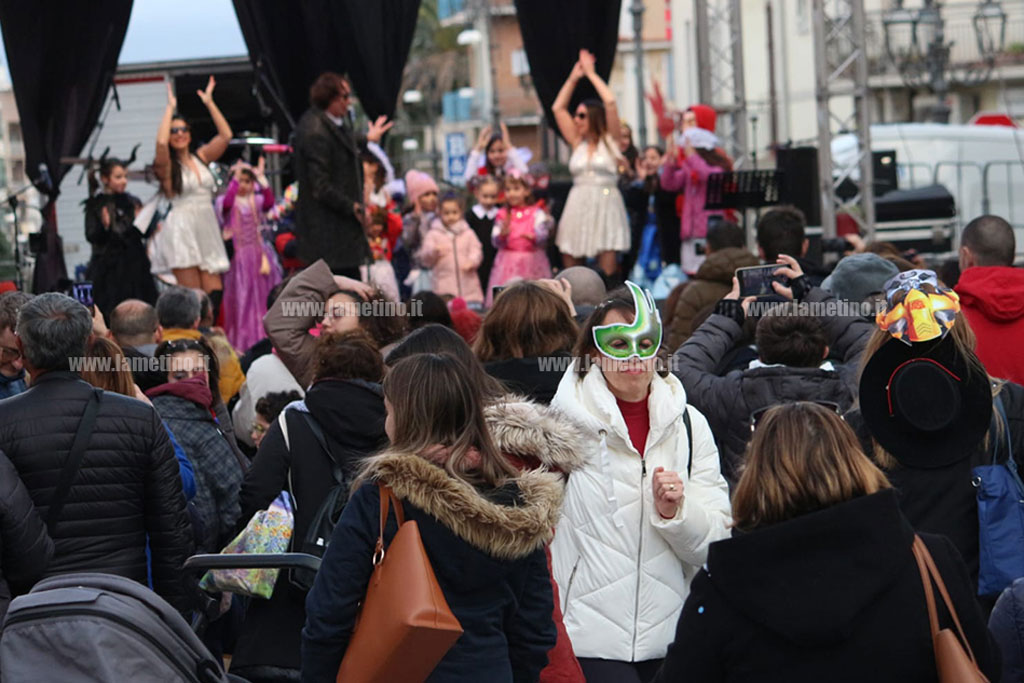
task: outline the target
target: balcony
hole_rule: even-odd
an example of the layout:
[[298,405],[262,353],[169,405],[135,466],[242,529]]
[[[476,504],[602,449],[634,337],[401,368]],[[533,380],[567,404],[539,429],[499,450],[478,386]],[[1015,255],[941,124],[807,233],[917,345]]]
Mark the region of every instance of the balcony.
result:
[[[978,7],[976,3],[961,3],[946,4],[942,8],[942,14],[945,24],[945,40],[952,43],[950,50],[950,65],[954,68],[963,68],[980,62],[981,58],[973,18]],[[1024,0],[1012,0],[1001,4],[1007,16],[1005,47],[1003,51],[996,59],[996,65],[1013,64],[1024,64]],[[885,33],[882,21],[885,11],[867,11],[866,41],[870,75],[895,74],[895,68],[886,52]],[[909,43],[909,27],[905,36],[894,32],[893,37],[904,44]]]

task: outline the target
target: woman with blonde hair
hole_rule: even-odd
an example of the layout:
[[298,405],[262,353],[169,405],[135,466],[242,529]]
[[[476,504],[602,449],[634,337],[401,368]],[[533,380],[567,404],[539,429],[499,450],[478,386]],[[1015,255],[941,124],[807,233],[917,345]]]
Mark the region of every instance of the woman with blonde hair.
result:
[[[430,675],[431,681],[490,681],[494,683],[537,679],[557,638],[552,618],[553,602],[544,549],[556,521],[562,493],[561,476],[542,470],[519,473],[497,447],[485,420],[485,401],[466,366],[452,355],[425,353],[403,359],[393,366],[383,383],[390,448],[364,462],[353,493],[338,522],[306,604],[307,620],[303,632],[302,669],[303,681],[333,681],[347,649],[373,569],[372,560],[380,523],[380,491],[385,486],[402,502],[406,519],[416,521],[439,586],[464,632]],[[391,516],[384,530],[385,549],[398,530]]]
[[[676,636],[656,681],[748,681],[755,682],[867,681],[901,683],[938,680],[922,577],[912,551],[915,534],[885,476],[861,451],[854,433],[834,410],[811,402],[798,402],[772,407],[756,422],[744,472],[733,496],[734,537],[711,544],[705,567],[697,574],[677,626]],[[944,582],[978,667],[993,681],[998,680],[999,662],[960,555],[948,538],[920,534]],[[952,625],[941,606],[940,628]]]

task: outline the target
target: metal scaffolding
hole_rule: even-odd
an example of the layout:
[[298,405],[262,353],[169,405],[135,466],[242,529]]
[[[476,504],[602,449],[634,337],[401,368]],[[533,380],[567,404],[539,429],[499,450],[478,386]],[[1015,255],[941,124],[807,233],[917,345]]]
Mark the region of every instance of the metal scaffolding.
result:
[[[870,136],[870,115],[864,5],[862,0],[813,0],[813,18],[818,136],[819,184],[821,198],[821,222],[825,238],[836,236],[836,213],[847,213],[857,221],[861,234],[869,241],[874,235],[873,167]],[[839,163],[833,157],[831,147],[832,136],[838,133],[854,133],[857,140],[856,152]],[[838,197],[836,191],[847,180],[856,187],[856,194],[846,201]]]
[[718,133],[737,170],[750,166],[750,150],[748,146],[746,100],[744,83],[742,30],[740,0],[694,0],[696,26],[699,97],[702,103],[712,107],[719,113]]

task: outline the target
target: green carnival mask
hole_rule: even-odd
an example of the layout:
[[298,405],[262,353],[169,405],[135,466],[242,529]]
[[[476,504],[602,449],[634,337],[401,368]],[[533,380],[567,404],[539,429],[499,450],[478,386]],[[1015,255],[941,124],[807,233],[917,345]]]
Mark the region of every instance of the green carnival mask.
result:
[[616,323],[593,327],[593,336],[596,347],[604,355],[615,360],[627,360],[634,357],[643,360],[655,357],[660,347],[663,333],[660,315],[650,291],[644,290],[628,280],[626,284],[632,295],[636,314],[632,324]]

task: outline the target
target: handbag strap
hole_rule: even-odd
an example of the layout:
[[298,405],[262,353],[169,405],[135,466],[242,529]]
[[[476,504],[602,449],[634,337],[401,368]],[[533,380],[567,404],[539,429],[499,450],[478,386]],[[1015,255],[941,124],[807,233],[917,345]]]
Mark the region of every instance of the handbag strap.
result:
[[693,439],[691,418],[688,410],[688,406],[684,407],[683,417],[684,427],[687,435],[688,447],[687,477],[688,481],[692,473],[693,453]]
[[80,469],[87,445],[96,421],[102,390],[95,388],[91,393],[76,431],[70,450],[63,466],[57,486],[48,508],[46,521],[49,534],[53,536],[58,520],[70,491],[71,483]]
[[398,526],[401,527],[405,522],[404,509],[401,502],[389,487],[382,482],[378,482],[378,487],[380,498],[380,521],[378,538],[373,558],[373,562],[374,566],[378,565],[384,558],[385,553],[384,544],[384,531],[389,513],[389,504],[393,505]]
[[932,586],[933,580],[952,618],[961,642],[964,647],[971,662],[977,667],[977,662],[964,632],[953,604],[940,574],[929,551],[921,538],[915,534],[913,550],[921,575],[928,606],[930,626],[933,638],[939,632],[936,606]]

